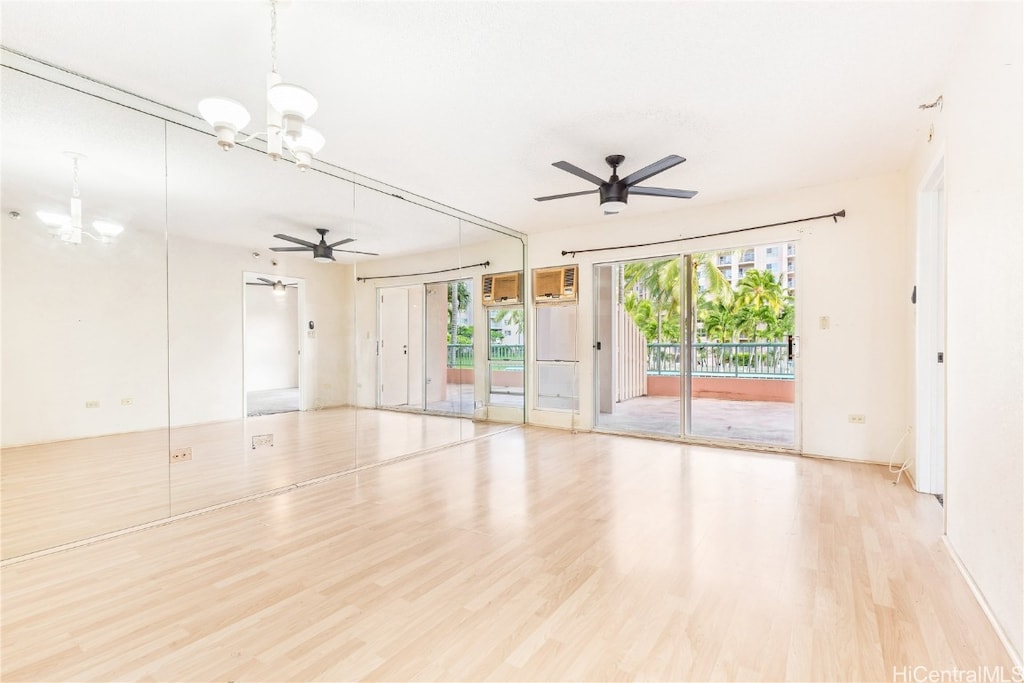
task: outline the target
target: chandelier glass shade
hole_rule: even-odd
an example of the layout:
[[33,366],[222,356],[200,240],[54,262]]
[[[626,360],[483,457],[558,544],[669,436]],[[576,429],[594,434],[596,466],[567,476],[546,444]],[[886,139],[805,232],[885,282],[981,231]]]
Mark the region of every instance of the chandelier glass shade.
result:
[[85,156],[75,152],[65,152],[65,156],[72,158],[73,170],[73,184],[68,213],[41,210],[36,212],[37,218],[50,229],[53,236],[68,244],[80,244],[84,235],[96,241],[108,243],[124,231],[124,225],[107,220],[93,220],[90,225],[92,232],[83,226],[83,212],[78,180],[79,172],[79,163]]
[[310,167],[314,156],[325,145],[325,138],[305,123],[318,109],[318,102],[310,91],[294,83],[285,82],[277,72],[277,27],[276,23],[277,11],[276,0],[271,0],[271,70],[267,77],[267,89],[266,93],[267,115],[265,130],[249,135],[240,134],[242,130],[252,120],[248,111],[239,101],[223,97],[208,97],[198,103],[199,114],[209,123],[217,137],[217,144],[226,152],[240,142],[247,142],[262,135],[266,141],[266,153],[274,160],[281,159],[286,145],[294,158],[299,169],[304,171]]

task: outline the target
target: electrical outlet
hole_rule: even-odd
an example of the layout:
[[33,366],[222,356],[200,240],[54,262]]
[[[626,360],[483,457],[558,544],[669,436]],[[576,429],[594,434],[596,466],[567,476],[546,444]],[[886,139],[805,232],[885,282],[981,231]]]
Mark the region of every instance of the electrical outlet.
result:
[[186,447],[184,448],[175,449],[170,452],[169,459],[171,463],[187,461],[192,460],[192,447]]
[[134,399],[132,398],[122,398],[121,401],[121,405],[124,406],[130,406],[134,405]]
[[866,416],[862,414],[850,414],[848,417],[849,422],[856,424],[866,424]]
[[100,407],[100,402],[97,400],[89,400],[85,402],[85,407],[88,409],[96,408]]
[[252,436],[252,449],[256,449],[260,447],[273,447],[273,434],[267,434],[263,435],[256,435]]

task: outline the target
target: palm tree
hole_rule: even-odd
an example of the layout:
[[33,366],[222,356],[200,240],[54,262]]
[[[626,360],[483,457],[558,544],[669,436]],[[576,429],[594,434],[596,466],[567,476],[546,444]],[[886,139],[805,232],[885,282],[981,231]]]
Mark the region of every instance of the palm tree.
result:
[[784,303],[782,311],[776,318],[772,327],[771,326],[772,338],[778,340],[782,340],[788,335],[795,334],[795,310],[792,297],[787,295],[784,299]]
[[722,343],[730,342],[736,332],[737,321],[732,304],[719,299],[702,301],[698,311],[698,315],[702,321],[705,334],[709,338]]
[[745,305],[755,308],[767,307],[776,315],[781,314],[784,303],[784,298],[782,286],[771,271],[750,269],[738,283],[738,293],[739,297]]
[[[715,299],[732,295],[731,283],[724,276],[722,272],[717,266],[715,262],[716,257],[723,252],[706,252],[692,255],[691,292],[697,293],[697,299],[706,298]],[[706,285],[706,289],[701,286],[701,275]]]
[[494,318],[495,322],[499,323],[509,328],[513,334],[521,337],[523,333],[524,313],[522,308],[510,308],[509,307],[496,309]]
[[447,282],[448,321],[449,325],[448,337],[449,335],[449,343],[456,343],[458,336],[458,321],[457,312],[466,311],[470,304],[470,296],[469,281],[465,280]]
[[[654,340],[660,343],[664,335],[664,323],[666,319],[678,318],[680,310],[680,273],[679,266],[680,260],[676,258],[629,263],[623,266],[623,286],[627,296],[632,295],[650,302],[652,314],[656,322]],[[634,303],[634,310],[639,310]],[[643,327],[638,319],[638,325]]]

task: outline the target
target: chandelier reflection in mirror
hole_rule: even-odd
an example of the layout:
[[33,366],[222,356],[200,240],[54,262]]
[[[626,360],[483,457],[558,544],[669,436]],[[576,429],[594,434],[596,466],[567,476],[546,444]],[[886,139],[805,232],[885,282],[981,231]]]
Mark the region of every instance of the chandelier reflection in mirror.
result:
[[267,115],[266,130],[239,138],[239,133],[251,120],[250,114],[240,102],[229,98],[211,97],[201,100],[198,105],[199,113],[214,128],[220,147],[227,152],[237,143],[246,142],[261,136],[266,139],[267,153],[274,161],[281,158],[285,147],[289,150],[299,169],[304,171],[310,167],[313,157],[324,147],[325,139],[318,131],[305,123],[314,114],[318,106],[316,98],[306,89],[294,84],[285,82],[277,72],[277,9],[276,0],[271,0],[271,71],[267,76]]
[[83,227],[82,216],[82,204],[79,185],[79,162],[87,157],[83,154],[72,152],[63,153],[72,160],[73,172],[72,194],[70,200],[70,214],[60,212],[42,211],[36,211],[37,217],[49,228],[53,237],[69,244],[81,244],[83,236],[87,236],[99,242],[108,243],[115,237],[123,232],[124,227],[117,223],[106,220],[92,220],[91,225],[93,233]]

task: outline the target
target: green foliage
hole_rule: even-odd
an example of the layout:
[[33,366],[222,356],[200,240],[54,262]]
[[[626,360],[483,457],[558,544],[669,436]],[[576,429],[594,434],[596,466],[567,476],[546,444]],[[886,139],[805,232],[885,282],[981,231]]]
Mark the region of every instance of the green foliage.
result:
[[655,309],[655,305],[649,299],[641,299],[634,293],[629,293],[626,298],[624,306],[649,343],[661,341],[678,343],[680,330],[678,313],[672,316],[659,318],[659,312]]
[[[649,342],[678,342],[681,305],[680,268],[680,259],[663,259],[665,260],[630,263],[623,266],[623,283],[626,294],[625,306]],[[630,309],[630,297],[635,298],[634,308],[635,314]]]
[[[693,271],[690,275],[690,288],[696,295],[696,315],[699,322],[698,335],[717,342],[758,341],[778,341],[795,332],[793,299],[785,295],[782,285],[771,271],[752,269],[747,271],[735,289],[730,286],[715,263],[716,253],[704,253],[693,256]],[[655,261],[630,263],[623,266],[624,306],[649,343],[679,342],[681,302],[680,259],[666,259]]]
[[770,271],[752,269],[747,271],[735,289],[730,291],[728,295],[709,300],[698,301],[697,317],[703,324],[703,332],[707,338],[720,342],[735,342],[741,339],[756,341],[778,341],[794,331],[794,310],[791,297],[784,296],[781,284]]
[[494,313],[494,321],[507,327],[516,335],[522,336],[524,329],[524,309],[520,308],[499,308]]
[[452,343],[451,336],[451,331],[449,330],[447,337],[448,343],[465,344],[472,344],[473,342],[474,327],[470,325],[459,325],[457,328],[456,337],[456,341]]

